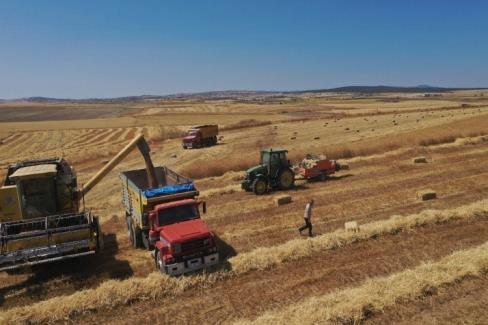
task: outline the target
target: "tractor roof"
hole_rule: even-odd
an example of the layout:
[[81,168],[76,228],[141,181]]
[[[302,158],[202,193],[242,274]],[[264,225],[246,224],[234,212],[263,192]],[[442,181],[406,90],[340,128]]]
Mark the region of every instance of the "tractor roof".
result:
[[42,165],[37,165],[22,167],[16,170],[13,174],[8,177],[13,180],[21,178],[29,178],[49,176],[55,175],[57,172],[57,168],[56,164],[40,164]]
[[284,152],[288,152],[288,150],[283,148],[271,148],[269,149],[264,149],[263,152],[279,152],[277,153]]

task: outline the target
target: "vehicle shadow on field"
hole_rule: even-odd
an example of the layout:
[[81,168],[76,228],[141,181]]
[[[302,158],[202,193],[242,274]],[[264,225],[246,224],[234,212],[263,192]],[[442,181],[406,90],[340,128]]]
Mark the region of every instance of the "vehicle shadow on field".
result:
[[220,264],[211,269],[212,271],[229,270],[230,270],[230,264],[228,263],[228,259],[236,255],[237,255],[237,253],[235,249],[229,244],[224,240],[217,235],[216,236],[216,241],[219,254]]
[[321,179],[316,178],[308,180],[309,183],[325,183],[335,181],[337,181],[354,176],[354,174],[349,173],[347,174],[346,174],[338,176],[329,176],[323,181],[319,180]]
[[105,248],[97,254],[37,265],[16,270],[10,272],[10,276],[21,274],[25,274],[28,276],[23,281],[0,288],[0,306],[5,304],[6,301],[5,296],[10,295],[14,297],[19,295],[14,293],[21,291],[23,295],[33,299],[41,299],[52,291],[61,291],[66,290],[70,291],[84,289],[88,286],[95,286],[108,279],[123,279],[131,276],[133,271],[128,262],[115,259],[115,256],[119,250],[115,233],[104,234],[104,240]]

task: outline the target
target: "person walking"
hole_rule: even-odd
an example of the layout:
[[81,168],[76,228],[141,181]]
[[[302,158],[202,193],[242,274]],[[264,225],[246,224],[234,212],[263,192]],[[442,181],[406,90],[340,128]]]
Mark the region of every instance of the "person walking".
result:
[[309,237],[312,237],[312,228],[313,228],[311,220],[312,216],[312,209],[314,204],[314,200],[312,199],[305,205],[304,218],[305,224],[299,228],[299,231],[301,235],[302,231],[308,228]]

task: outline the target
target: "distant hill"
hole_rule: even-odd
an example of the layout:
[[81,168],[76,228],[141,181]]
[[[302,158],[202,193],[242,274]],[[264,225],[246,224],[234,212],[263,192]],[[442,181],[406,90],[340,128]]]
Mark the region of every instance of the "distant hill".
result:
[[436,93],[453,91],[458,90],[464,90],[487,89],[482,87],[476,88],[446,88],[427,85],[421,85],[409,87],[403,87],[379,85],[377,86],[348,86],[325,89],[317,89],[293,91],[268,91],[238,90],[209,91],[207,92],[185,93],[166,95],[148,95],[130,96],[110,98],[97,98],[77,99],[41,97],[40,96],[15,99],[10,100],[0,99],[0,103],[9,102],[18,102],[22,101],[27,102],[93,102],[97,101],[108,102],[129,102],[168,99],[226,99],[249,98],[264,96],[268,97],[309,93],[390,93],[395,92],[418,93]]
[[435,87],[426,85],[422,85],[411,87],[406,87],[386,86],[380,85],[378,86],[349,86],[327,89],[304,91],[305,92],[311,92],[313,93],[322,92],[361,93],[376,93],[407,92],[411,93],[418,92],[445,92],[463,89],[464,88],[451,88]]

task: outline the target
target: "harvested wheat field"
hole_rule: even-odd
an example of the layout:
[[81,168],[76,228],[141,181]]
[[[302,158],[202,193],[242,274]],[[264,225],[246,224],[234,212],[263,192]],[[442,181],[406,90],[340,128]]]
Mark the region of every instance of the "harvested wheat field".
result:
[[[80,185],[85,183],[137,134],[143,133],[149,143],[154,164],[166,166],[193,179],[209,210],[201,217],[219,239],[220,264],[205,271],[174,277],[157,272],[150,251],[133,248],[129,242],[119,176],[121,171],[144,168],[144,160],[135,150],[110,172],[84,199],[84,205],[99,217],[106,247],[99,254],[27,268],[12,273],[0,272],[0,324],[74,323],[166,323],[170,324],[275,323],[307,324],[320,323],[483,323],[487,322],[488,278],[488,92],[480,90],[442,92],[434,97],[419,93],[294,93],[271,96],[251,94],[221,98],[189,97],[113,101],[0,103],[0,176],[4,177],[8,165],[21,160],[63,156],[75,167]],[[292,189],[258,195],[242,190],[240,185],[246,169],[258,163],[260,150],[272,147],[286,148],[292,162],[297,163],[308,153],[322,154],[350,167],[327,177],[325,181],[297,179]],[[180,139],[188,127],[196,124],[218,124],[221,137],[217,145],[198,149],[183,150]],[[311,197],[316,201],[313,212],[314,238],[302,237],[296,229],[303,223],[303,208]],[[436,198],[423,200],[418,193],[428,189]],[[354,231],[343,229],[346,222],[356,221]],[[286,202],[275,201],[286,195]],[[413,163],[420,156],[422,163]]]

